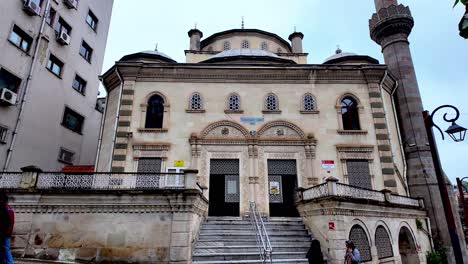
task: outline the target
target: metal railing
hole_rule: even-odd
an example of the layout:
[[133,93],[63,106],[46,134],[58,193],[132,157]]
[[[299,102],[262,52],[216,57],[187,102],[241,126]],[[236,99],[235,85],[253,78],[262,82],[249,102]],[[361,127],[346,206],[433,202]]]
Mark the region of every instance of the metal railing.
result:
[[258,210],[255,202],[250,202],[250,221],[254,229],[255,229],[257,244],[259,251],[261,260],[265,263],[272,263],[273,258],[272,256],[273,250],[271,246],[270,240],[267,232],[261,215]]
[[386,190],[380,191],[372,190],[340,183],[336,181],[327,181],[326,183],[315,186],[302,191],[302,195],[301,196],[303,201],[307,201],[331,197],[335,197],[365,200],[404,206],[419,207],[424,207],[422,200],[390,193],[390,191]]
[[22,172],[0,172],[0,188],[7,189],[12,189],[19,188],[20,186],[21,181],[22,177]]

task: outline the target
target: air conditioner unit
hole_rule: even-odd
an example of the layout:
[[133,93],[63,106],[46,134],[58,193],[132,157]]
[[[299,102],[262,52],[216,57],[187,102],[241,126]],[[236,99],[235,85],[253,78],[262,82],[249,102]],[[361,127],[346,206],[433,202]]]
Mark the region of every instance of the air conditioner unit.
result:
[[65,5],[67,5],[68,8],[73,9],[71,8],[77,9],[78,1],[76,0],[65,0],[63,1]]
[[57,39],[57,41],[63,45],[69,45],[70,43],[70,37],[66,32],[62,31],[58,34]]
[[10,105],[14,105],[16,104],[17,94],[6,88],[2,88],[1,90],[0,88],[0,103],[2,103]]
[[41,8],[37,2],[33,0],[24,0],[24,3],[23,10],[29,14],[30,15],[40,15],[41,9]]

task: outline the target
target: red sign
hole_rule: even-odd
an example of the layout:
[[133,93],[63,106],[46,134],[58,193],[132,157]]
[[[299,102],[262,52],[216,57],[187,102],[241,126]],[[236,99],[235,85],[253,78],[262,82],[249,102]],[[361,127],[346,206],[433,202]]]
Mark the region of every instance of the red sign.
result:
[[334,164],[334,160],[322,160],[322,162],[321,160],[322,164]]
[[335,168],[334,160],[321,160],[321,164],[323,169],[328,169],[326,170],[333,169]]
[[329,229],[330,230],[335,230],[335,223],[334,222],[330,222],[328,223]]

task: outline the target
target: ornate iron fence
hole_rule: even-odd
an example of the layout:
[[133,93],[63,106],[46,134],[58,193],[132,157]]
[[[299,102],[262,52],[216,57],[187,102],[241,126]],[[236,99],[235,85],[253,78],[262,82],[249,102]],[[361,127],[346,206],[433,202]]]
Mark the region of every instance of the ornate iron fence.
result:
[[12,189],[19,188],[20,186],[21,181],[22,177],[22,172],[0,172],[0,188],[7,189]]

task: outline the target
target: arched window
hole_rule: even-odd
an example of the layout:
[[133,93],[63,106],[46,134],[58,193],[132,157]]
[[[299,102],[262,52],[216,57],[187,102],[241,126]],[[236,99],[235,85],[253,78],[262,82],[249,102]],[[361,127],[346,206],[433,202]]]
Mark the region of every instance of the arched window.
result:
[[370,247],[368,238],[365,231],[362,227],[358,225],[354,225],[351,229],[350,231],[349,238],[354,244],[359,251],[360,253],[362,263],[363,262],[372,260]]
[[237,94],[230,94],[228,98],[228,110],[233,111],[240,111],[240,96]]
[[250,48],[249,47],[249,43],[248,40],[243,40],[241,44],[241,48],[246,49]]
[[265,41],[261,43],[261,50],[268,50],[268,45]]
[[376,228],[375,237],[375,242],[379,259],[387,258],[393,256],[393,253],[391,241],[387,230],[381,225]]
[[200,94],[196,92],[197,93],[193,93],[190,97],[189,104],[189,109],[192,110],[199,110],[203,109],[203,104],[202,99]]
[[360,130],[359,116],[357,103],[356,102],[352,97],[345,97],[341,102],[341,112],[342,116],[343,128],[345,130]]
[[270,111],[278,111],[279,109],[279,105],[277,96],[274,94],[270,94],[266,96],[265,103],[265,110]]
[[312,94],[307,93],[307,94],[304,95],[302,101],[302,105],[303,111],[315,111],[316,109],[316,104],[315,99]]
[[231,45],[229,41],[225,41],[223,44],[223,50],[230,50],[231,49]]
[[211,52],[213,51],[213,47],[210,46],[210,48],[209,46],[207,50]]
[[283,52],[281,48],[278,48],[277,51],[277,53],[282,53]]
[[402,263],[418,263],[418,256],[417,247],[412,234],[410,230],[405,226],[404,226],[400,229],[398,241],[399,245],[399,252],[402,259]]
[[164,108],[164,99],[159,95],[152,95],[148,101],[146,113],[146,117],[145,128],[162,128],[163,126]]

